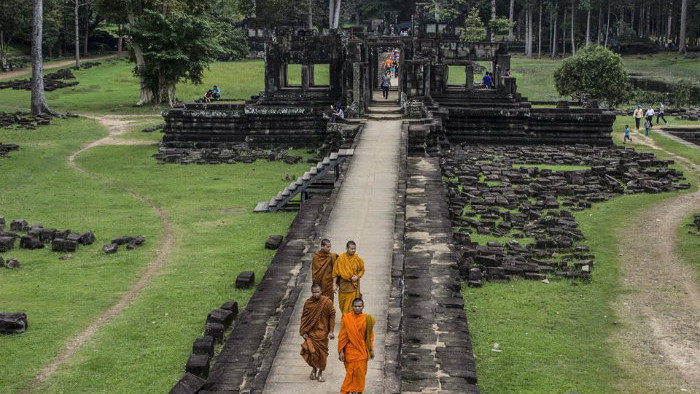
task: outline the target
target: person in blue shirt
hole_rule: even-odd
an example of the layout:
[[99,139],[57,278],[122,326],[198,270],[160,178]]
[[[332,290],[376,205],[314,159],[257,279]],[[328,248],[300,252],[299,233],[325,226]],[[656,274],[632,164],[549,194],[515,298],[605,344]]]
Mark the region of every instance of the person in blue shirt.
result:
[[623,141],[623,145],[628,139],[630,142],[632,141],[630,135],[629,125],[625,125],[624,136]]
[[492,88],[491,87],[492,82],[491,77],[487,71],[482,79],[482,81],[484,88],[488,89]]
[[221,92],[217,85],[214,85],[212,89],[212,98],[215,100],[219,100],[221,96]]

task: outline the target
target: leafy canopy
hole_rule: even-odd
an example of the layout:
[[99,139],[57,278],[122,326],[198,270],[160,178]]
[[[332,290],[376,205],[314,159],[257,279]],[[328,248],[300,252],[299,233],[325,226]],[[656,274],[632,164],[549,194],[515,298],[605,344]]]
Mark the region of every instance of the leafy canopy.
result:
[[461,40],[467,42],[476,42],[483,41],[486,37],[486,30],[484,25],[480,17],[478,8],[473,7],[470,11],[467,17],[465,29],[462,32],[461,36]]
[[566,59],[562,63],[554,72],[555,85],[560,95],[565,96],[577,97],[583,94],[587,94],[592,98],[604,101],[609,105],[614,106],[625,101],[628,96],[629,75],[619,55],[601,46],[590,46],[577,52],[576,56]]

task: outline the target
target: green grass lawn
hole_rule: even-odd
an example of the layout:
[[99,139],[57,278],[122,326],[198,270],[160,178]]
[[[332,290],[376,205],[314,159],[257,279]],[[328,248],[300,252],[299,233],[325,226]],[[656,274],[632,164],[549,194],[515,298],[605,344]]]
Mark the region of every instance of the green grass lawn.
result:
[[[262,247],[268,234],[285,234],[295,213],[253,214],[252,209],[258,201],[266,200],[284,187],[283,174],[300,174],[309,167],[305,164],[289,165],[279,162],[211,166],[159,165],[152,157],[158,146],[117,146],[94,148],[77,157],[78,164],[114,182],[109,183],[81,174],[69,167],[66,157],[84,143],[105,135],[105,131],[94,121],[87,119],[55,120],[53,125],[34,130],[0,130],[0,141],[18,143],[22,149],[0,160],[0,215],[8,219],[24,218],[33,223],[77,230],[93,229],[98,237],[96,244],[82,248],[66,261],[58,260],[59,254],[45,249],[36,251],[16,250],[2,254],[4,258],[17,257],[25,267],[19,270],[0,270],[0,310],[22,310],[28,312],[30,328],[24,335],[0,337],[0,364],[5,372],[0,378],[0,392],[12,392],[27,385],[34,374],[64,346],[65,342],[117,301],[123,292],[134,283],[157,252],[163,235],[159,221],[152,209],[125,193],[124,188],[129,187],[164,209],[174,224],[176,245],[164,267],[132,305],[99,332],[98,336],[37,392],[165,392],[180,377],[194,338],[201,334],[207,312],[230,298],[244,306],[252,291],[235,290],[233,286],[237,272],[252,269],[260,279],[274,253]],[[110,237],[143,234],[147,240],[145,247],[132,251],[122,250],[115,255],[104,255],[100,248]],[[142,126],[134,126],[130,133],[152,138],[160,133],[145,134],[138,131]]]
[[700,250],[700,235],[693,223],[694,214],[700,214],[700,209],[698,211],[684,219],[678,230],[678,245],[677,249],[680,257],[689,264],[695,273],[696,280],[700,280],[700,253],[697,252]]

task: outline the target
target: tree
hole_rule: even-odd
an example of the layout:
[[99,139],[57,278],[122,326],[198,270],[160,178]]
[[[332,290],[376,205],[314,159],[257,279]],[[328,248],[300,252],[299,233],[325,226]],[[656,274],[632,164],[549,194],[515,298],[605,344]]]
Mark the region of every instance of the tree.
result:
[[486,30],[483,23],[480,18],[478,9],[474,6],[469,13],[466,20],[466,24],[465,28],[462,32],[461,36],[461,40],[467,42],[476,42],[483,41],[486,37]]
[[43,66],[42,50],[43,28],[43,0],[33,0],[32,37],[32,47],[31,51],[32,65],[31,103],[31,114],[36,115],[47,113],[56,115],[49,107],[46,101],[44,93]]
[[577,55],[564,60],[554,73],[555,85],[560,95],[565,96],[578,97],[582,94],[587,94],[592,98],[604,101],[613,106],[625,101],[628,96],[629,75],[622,62],[622,58],[606,48],[599,46],[588,46],[578,51]]
[[31,23],[30,17],[31,13],[30,7],[31,3],[24,0],[2,0],[0,3],[0,69],[5,71],[8,67],[8,56],[10,45],[18,38],[23,40],[29,36]]
[[339,20],[341,7],[341,0],[329,0],[329,29],[337,29],[339,24]]
[[686,37],[687,15],[687,0],[682,0],[681,11],[680,23],[679,44],[679,53],[686,53]]
[[215,54],[219,50],[214,29],[206,18],[182,12],[167,16],[160,12],[152,10],[145,10],[140,20],[131,27],[132,45],[137,45],[142,52],[143,63],[137,66],[135,71],[142,81],[153,95],[151,102],[156,103],[166,102],[172,106],[175,102],[175,88],[177,83],[184,80],[188,80],[194,83],[201,83],[203,72]]

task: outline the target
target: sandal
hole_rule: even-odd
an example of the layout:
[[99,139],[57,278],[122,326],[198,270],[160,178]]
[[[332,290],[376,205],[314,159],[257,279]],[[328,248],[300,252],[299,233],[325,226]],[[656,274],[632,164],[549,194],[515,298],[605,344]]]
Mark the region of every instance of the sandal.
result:
[[311,372],[309,377],[311,381],[312,380],[316,380],[316,374],[313,372]]
[[326,381],[324,377],[322,376],[318,376],[316,380],[319,382],[321,382],[321,383]]

